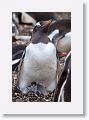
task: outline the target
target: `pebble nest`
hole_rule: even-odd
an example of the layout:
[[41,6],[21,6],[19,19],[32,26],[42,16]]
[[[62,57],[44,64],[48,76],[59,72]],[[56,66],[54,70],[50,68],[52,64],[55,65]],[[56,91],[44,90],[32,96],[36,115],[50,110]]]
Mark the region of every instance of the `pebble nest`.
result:
[[[17,81],[17,73],[18,72],[14,71],[12,73],[12,102],[53,102],[53,97],[54,93],[52,92],[53,93],[49,93],[46,95],[38,93],[36,93],[32,92],[32,91],[27,94],[23,94],[17,87],[16,85]],[[61,71],[62,72],[64,64],[64,58],[61,58],[58,62],[59,66],[58,64],[58,70],[60,67]]]
[[16,85],[17,81],[17,72],[13,72],[12,76],[13,80],[12,85],[12,101],[15,102],[48,102],[53,101],[53,92],[51,93],[47,93],[49,94],[45,96],[45,95],[38,93],[36,93],[32,92],[32,91],[27,94],[23,94],[17,87]]

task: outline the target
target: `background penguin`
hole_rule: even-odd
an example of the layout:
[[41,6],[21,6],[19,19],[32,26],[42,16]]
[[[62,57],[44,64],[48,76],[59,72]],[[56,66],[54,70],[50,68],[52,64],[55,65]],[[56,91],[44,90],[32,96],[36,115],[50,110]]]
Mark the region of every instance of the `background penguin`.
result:
[[57,51],[61,53],[67,53],[68,55],[68,53],[71,49],[71,32],[69,32],[65,34],[59,38],[56,38],[57,40],[55,44]]
[[53,32],[54,30],[58,29],[59,31],[59,35],[61,35],[65,33],[67,33],[71,31],[71,19],[63,19],[61,20],[53,21],[49,28],[48,33],[49,34]]
[[20,60],[24,50],[25,50],[26,47],[27,46],[23,44],[23,45],[14,44],[13,42],[12,47],[12,71],[17,70],[16,68],[18,67]]
[[59,80],[57,84],[57,85],[54,95],[54,102],[58,102],[56,101],[63,102],[71,102],[71,51],[70,51],[67,56],[65,60],[65,63],[63,71]]
[[28,24],[26,25],[31,25],[35,26],[36,22],[36,20],[32,17],[26,13],[24,12],[13,12],[12,15],[12,20],[17,24],[26,24],[24,25]]
[[56,13],[54,12],[25,12],[36,20],[36,22],[42,21],[46,21],[50,19],[55,20],[57,20],[56,15]]
[[[56,55],[56,49],[55,47],[48,37],[47,34],[48,29],[51,23],[51,20],[47,21],[42,21],[38,23],[36,23],[38,24],[34,27],[32,36],[31,41],[31,43],[27,46],[25,51],[20,62],[18,76],[18,86],[23,93],[25,94],[32,90],[35,92],[38,90],[38,91],[42,92],[42,87],[38,87],[41,86],[46,89],[44,94],[47,94],[48,91],[51,92],[56,88],[57,81],[56,78],[57,60]],[[34,84],[35,82],[35,88],[31,88],[31,84],[33,83]]]
[[57,56],[62,57],[66,56],[71,49],[71,32],[69,32],[65,34],[66,33],[62,34],[59,34],[59,30],[57,29],[55,30],[48,36],[52,42],[55,46],[57,51]]
[[13,12],[13,19],[16,23],[23,24],[31,25],[35,26],[36,24],[36,22],[50,20],[48,19],[56,20],[56,17],[54,12]]
[[58,56],[66,56],[71,49],[71,31],[70,33],[71,29],[71,20],[69,19],[63,19],[65,20],[61,20],[53,22],[50,26],[48,32],[49,36],[48,36],[53,43],[56,47],[58,54]]

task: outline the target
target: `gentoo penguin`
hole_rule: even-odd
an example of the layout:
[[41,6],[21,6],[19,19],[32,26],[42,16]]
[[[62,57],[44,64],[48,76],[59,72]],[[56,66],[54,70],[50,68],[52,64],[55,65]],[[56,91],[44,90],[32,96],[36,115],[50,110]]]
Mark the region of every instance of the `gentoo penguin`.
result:
[[71,102],[71,51],[70,51],[67,56],[65,60],[65,63],[63,71],[59,80],[57,86],[55,90],[54,97],[54,101],[57,102],[57,101],[62,102]]
[[63,53],[68,53],[71,49],[71,32],[69,32],[63,35],[58,38],[57,39],[55,45],[58,52]]
[[57,29],[55,30],[49,35],[48,36],[52,42],[56,47],[57,53],[57,55],[61,57],[66,56],[71,49],[71,32],[69,32],[65,34],[65,33],[60,34],[60,31]]
[[[47,32],[49,27],[51,23],[51,20],[47,21],[42,21],[37,23],[33,30],[31,41],[31,43],[27,46],[25,51],[23,55],[19,66],[18,79],[18,86],[21,91],[25,94],[29,92],[30,90],[35,92],[38,91],[42,92],[44,93],[42,94],[47,94],[47,92],[51,92],[56,88],[57,82],[56,78],[57,62],[56,53],[56,49],[54,45],[50,40],[48,37]],[[33,88],[32,86],[33,84]],[[43,90],[44,88],[45,90]],[[44,92],[42,91],[46,91]]]
[[23,45],[25,44],[20,45],[13,43],[12,46],[12,71],[16,70],[18,69],[16,69],[19,63],[22,56],[24,49],[25,51],[26,45]]
[[42,21],[46,21],[50,19],[55,20],[57,20],[56,15],[56,13],[54,12],[25,12],[36,20],[36,22]]
[[57,52],[59,56],[63,56],[64,54],[64,56],[68,54],[68,53],[71,49],[71,31],[70,33],[71,29],[71,20],[70,19],[68,20],[63,19],[65,20],[61,20],[53,22],[52,23],[49,28],[48,32],[49,36],[48,36],[55,46],[56,46]]
[[67,33],[71,31],[71,19],[65,19],[61,20],[53,21],[49,28],[48,33],[49,34],[53,32],[54,30],[58,29],[60,31],[60,35],[63,33]]
[[18,24],[19,23],[20,24],[24,24],[31,25],[35,26],[36,22],[36,20],[25,12],[13,12],[12,16],[13,15],[12,17],[14,21]]
[[20,24],[24,24],[33,25],[33,26],[37,24],[35,23],[41,21],[46,21],[50,19],[55,20],[57,19],[55,14],[57,13],[54,12],[13,12],[13,16],[14,20]]

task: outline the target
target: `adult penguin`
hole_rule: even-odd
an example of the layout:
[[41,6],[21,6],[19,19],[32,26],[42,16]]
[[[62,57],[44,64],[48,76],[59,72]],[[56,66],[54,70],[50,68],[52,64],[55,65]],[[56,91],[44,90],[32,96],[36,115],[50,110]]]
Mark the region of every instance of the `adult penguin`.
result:
[[71,102],[71,51],[70,51],[67,56],[65,60],[64,68],[60,78],[58,82],[57,86],[55,90],[54,97],[54,102],[58,102],[56,101],[63,102]]
[[18,76],[18,86],[21,91],[25,94],[29,92],[30,91],[36,92],[38,91],[44,94],[48,94],[46,93],[51,92],[56,88],[57,83],[56,76],[57,62],[56,53],[56,49],[54,45],[50,40],[48,37],[47,32],[50,25],[52,21],[50,20],[48,21],[42,21],[37,23],[33,30],[31,41],[31,43],[27,46],[25,51],[20,62]]

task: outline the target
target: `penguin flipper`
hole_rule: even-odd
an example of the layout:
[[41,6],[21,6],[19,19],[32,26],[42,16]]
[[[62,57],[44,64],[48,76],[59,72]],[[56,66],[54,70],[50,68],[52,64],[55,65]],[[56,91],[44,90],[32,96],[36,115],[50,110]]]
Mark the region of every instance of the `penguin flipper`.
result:
[[18,66],[18,70],[17,79],[18,81],[20,76],[22,65],[23,65],[23,61],[26,53],[26,49],[25,49],[20,60],[20,62]]

